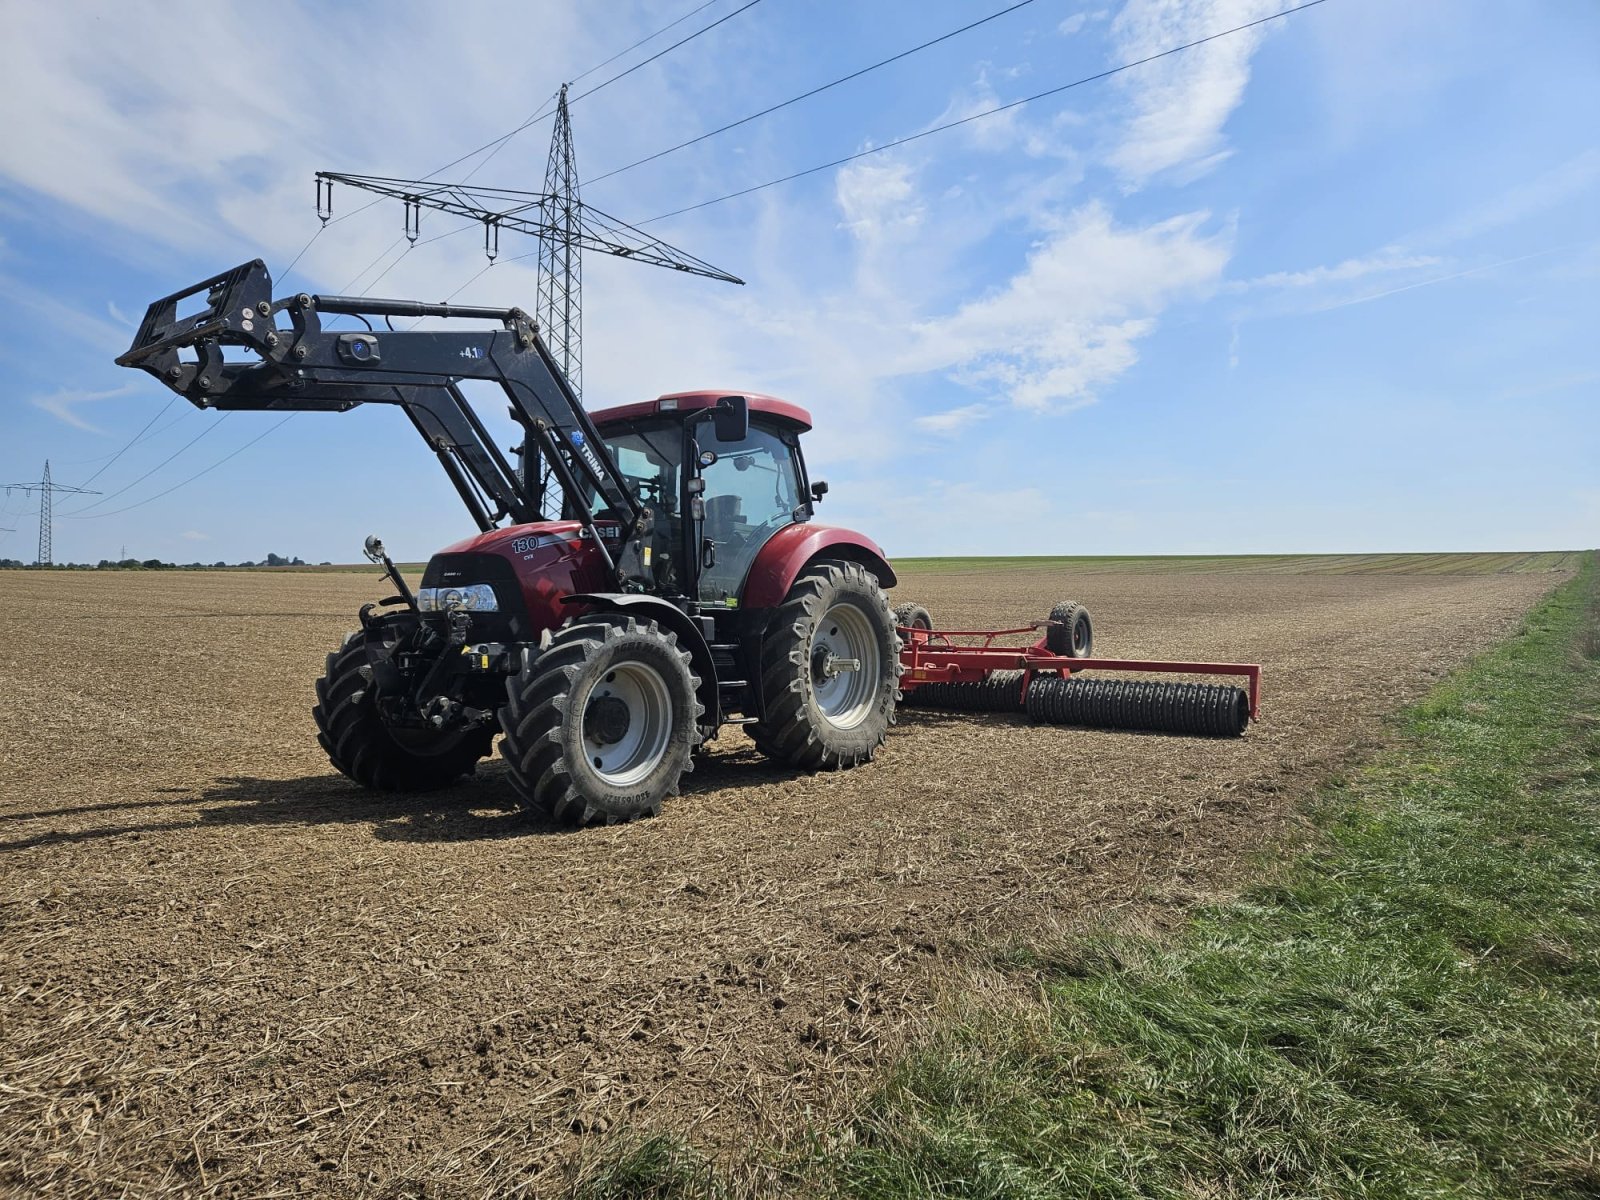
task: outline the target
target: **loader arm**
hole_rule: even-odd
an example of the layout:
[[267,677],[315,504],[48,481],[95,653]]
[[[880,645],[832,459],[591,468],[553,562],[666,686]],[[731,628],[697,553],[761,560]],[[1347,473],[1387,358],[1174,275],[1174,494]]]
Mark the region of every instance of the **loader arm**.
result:
[[[516,524],[541,520],[543,463],[548,465],[612,573],[617,590],[648,581],[648,570],[637,554],[650,515],[628,486],[607,448],[539,336],[535,322],[522,310],[301,293],[274,300],[269,271],[257,259],[150,304],[130,349],[115,360],[119,365],[143,370],[203,409],[342,412],[367,402],[400,406],[437,457],[481,530],[488,531],[507,518]],[[519,473],[491,437],[458,384],[465,379],[499,383],[509,402],[510,415],[524,430],[524,472]],[[498,330],[393,329],[388,317],[438,317],[500,322]],[[590,495],[623,519],[623,554],[613,560],[595,525]],[[367,323],[363,331],[325,331],[323,315],[353,316]],[[176,315],[185,301],[201,307],[183,318]],[[386,319],[375,329],[370,318]]]

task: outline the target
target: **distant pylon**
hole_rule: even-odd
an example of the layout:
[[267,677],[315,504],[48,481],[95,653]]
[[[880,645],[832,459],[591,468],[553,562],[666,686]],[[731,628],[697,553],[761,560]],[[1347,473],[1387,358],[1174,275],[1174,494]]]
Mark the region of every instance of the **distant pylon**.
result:
[[52,482],[49,462],[46,460],[41,481],[9,484],[4,486],[8,495],[14,490],[26,493],[39,492],[41,496],[37,566],[53,566],[53,493],[60,492],[75,494],[101,494],[98,492]]

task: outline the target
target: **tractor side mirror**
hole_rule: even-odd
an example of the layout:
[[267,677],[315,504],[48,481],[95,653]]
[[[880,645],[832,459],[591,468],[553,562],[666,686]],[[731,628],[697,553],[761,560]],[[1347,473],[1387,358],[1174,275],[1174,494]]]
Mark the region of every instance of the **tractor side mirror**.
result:
[[749,433],[749,415],[747,398],[743,396],[723,396],[718,400],[713,412],[714,433],[718,441],[725,444],[737,444],[746,440]]
[[824,480],[818,480],[811,483],[810,491],[814,502],[820,502],[823,496],[827,494],[829,490],[829,484]]

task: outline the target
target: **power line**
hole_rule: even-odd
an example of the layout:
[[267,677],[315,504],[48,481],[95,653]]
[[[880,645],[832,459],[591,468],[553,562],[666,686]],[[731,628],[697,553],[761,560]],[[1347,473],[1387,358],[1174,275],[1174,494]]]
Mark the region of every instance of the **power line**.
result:
[[719,0],[705,0],[705,2],[666,25],[636,42],[632,45],[590,68],[569,81],[570,85],[578,82],[657,37],[715,4]]
[[569,103],[575,103],[598,92],[680,47],[698,38],[760,3],[762,0],[748,0],[742,6],[713,22],[599,84],[573,97]]
[[[154,495],[118,509],[100,513],[81,519],[95,519],[127,512],[159,499],[200,478],[223,465],[293,419],[299,413],[291,413],[239,447],[204,469]],[[69,516],[76,516],[79,514],[63,514]]]
[[85,482],[85,486],[93,481],[120,458],[125,452],[138,442],[149,429],[170,409],[172,404],[179,398],[176,394],[169,398],[166,404],[135,434],[133,438],[114,454],[110,456],[109,460],[91,475]]
[[[761,0],[749,0],[743,6],[572,99],[569,103],[593,94],[704,34],[755,5]],[[421,178],[426,181],[489,149],[495,153],[524,130],[536,124],[550,114],[542,104],[540,109],[513,129],[427,173]],[[672,22],[577,76],[571,82],[584,78],[714,4],[717,0],[709,0]],[[330,219],[327,224],[336,224],[369,209],[382,201],[375,199],[348,213]],[[473,173],[484,165],[480,163]]]
[[226,422],[234,413],[226,412],[214,422],[207,425],[202,431],[172,454],[130,483],[83,508],[62,515],[66,517],[77,517],[91,509],[97,507],[126,492],[155,473]]
[[1059,86],[862,151],[772,180],[691,205],[638,222],[642,226],[741,197],[897,148],[906,144],[1076,88],[1293,14],[1326,2],[1326,0],[1308,0],[1275,14],[1255,20]]
[[[152,496],[148,496],[140,501],[135,501],[131,504],[127,504],[119,509],[113,509],[108,512],[97,512],[91,517],[83,517],[82,520],[93,520],[97,517],[114,517],[121,512],[130,512],[134,509],[141,509],[147,504],[151,504],[164,496],[169,496],[184,486],[188,485],[204,475],[208,475],[230,459],[236,458],[257,443],[268,434],[280,429],[294,419],[300,413],[291,413],[282,420],[268,426],[239,448],[224,455],[204,470],[199,470],[193,475],[163,491],[158,491]],[[66,517],[73,517],[78,514],[68,513]],[[233,416],[229,413],[224,413],[224,416]],[[217,424],[223,424],[219,420]]]
[[740,119],[585,181],[586,187],[709,139],[870,73],[1006,15],[1030,4],[1034,0],[1020,0],[1010,6],[925,42]]

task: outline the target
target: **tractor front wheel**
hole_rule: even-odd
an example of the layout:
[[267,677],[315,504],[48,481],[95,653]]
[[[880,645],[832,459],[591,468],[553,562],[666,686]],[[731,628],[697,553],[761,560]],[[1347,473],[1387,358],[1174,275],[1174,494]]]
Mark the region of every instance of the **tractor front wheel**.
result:
[[691,754],[700,736],[697,723],[702,713],[689,655],[678,646],[675,636],[650,621],[604,613],[576,619],[559,630],[544,651],[526,650],[521,671],[508,681],[508,704],[501,710],[502,746],[512,784],[527,807],[554,822],[567,825],[610,824],[657,813],[665,796],[677,794],[681,774],[692,769]]
[[834,560],[817,563],[797,578],[783,604],[773,612],[763,643],[760,684],[764,706],[764,718],[749,731],[759,750],[770,758],[806,769],[851,767],[874,757],[893,721],[899,666],[899,640],[886,597],[874,576],[859,564]]
[[372,659],[392,653],[405,629],[399,623],[391,622],[348,634],[339,650],[327,657],[324,675],[316,683],[317,700],[312,710],[320,742],[334,767],[362,786],[379,791],[425,791],[445,787],[473,771],[477,762],[492,750],[493,730],[437,732],[428,729],[390,728],[378,710],[371,669]]

